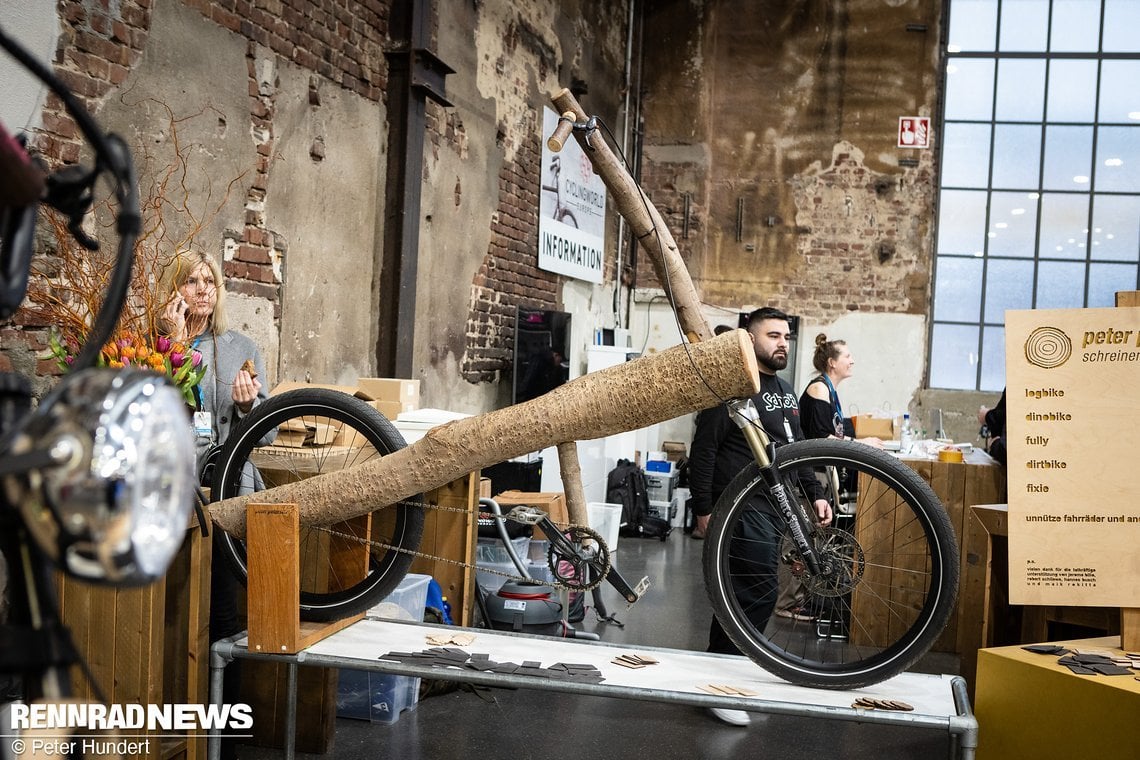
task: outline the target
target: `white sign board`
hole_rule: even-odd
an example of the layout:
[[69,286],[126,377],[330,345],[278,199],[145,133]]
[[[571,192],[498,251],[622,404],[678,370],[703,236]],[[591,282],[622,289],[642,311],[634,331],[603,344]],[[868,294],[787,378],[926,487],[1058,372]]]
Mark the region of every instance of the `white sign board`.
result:
[[558,116],[552,109],[543,108],[541,186],[539,206],[538,265],[541,269],[600,284],[603,278],[606,188],[575,139],[571,137],[559,153],[552,152],[546,144],[546,138],[557,128]]
[[1140,456],[1140,308],[1006,311],[1007,421],[1007,475],[1009,518],[1009,593],[1011,604],[1140,607],[1140,501],[1137,497]]

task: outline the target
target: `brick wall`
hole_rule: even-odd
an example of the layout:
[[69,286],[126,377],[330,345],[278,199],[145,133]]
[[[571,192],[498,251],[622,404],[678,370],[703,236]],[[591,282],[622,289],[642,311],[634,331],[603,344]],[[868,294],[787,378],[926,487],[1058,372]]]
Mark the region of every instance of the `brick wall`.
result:
[[[264,211],[266,194],[272,191],[271,170],[275,144],[274,126],[276,82],[265,75],[264,58],[279,56],[371,101],[382,101],[387,81],[387,64],[382,50],[387,34],[391,0],[183,0],[185,6],[197,10],[204,18],[248,39],[247,76],[250,107],[250,128],[258,155],[256,174],[246,196],[244,227],[226,234],[224,270],[227,287],[233,292],[267,299],[279,307],[281,261],[286,252],[284,244],[267,226]],[[59,0],[61,32],[53,64],[56,73],[97,120],[102,101],[124,83],[143,53],[151,27],[153,0]],[[84,140],[59,98],[49,94],[43,110],[43,130],[35,137],[34,146],[52,166],[78,162]],[[44,350],[42,330],[17,316],[0,349],[0,368],[32,373],[35,353]],[[319,97],[319,87],[312,87],[310,98]],[[34,368],[39,375],[50,367]]]
[[[786,183],[797,215],[782,226],[779,259],[752,254],[760,264],[741,284],[734,306],[771,305],[817,321],[830,322],[851,311],[925,314],[929,298],[931,221],[928,214],[933,202],[933,159],[928,151],[921,155],[919,166],[887,175],[866,167],[862,152],[848,142],[837,143],[830,166],[818,162]],[[690,192],[689,241],[683,238],[684,194],[681,188],[700,185],[707,170],[687,162],[657,163],[647,159],[643,168],[643,184],[670,228],[700,291],[702,267],[707,274],[709,263],[690,260],[690,247],[703,248],[707,255],[718,246],[707,236],[707,204],[714,193],[735,194],[744,183],[711,184],[709,194]],[[639,289],[660,287],[647,254],[638,251],[636,284]],[[723,249],[742,250],[742,244],[730,242],[733,231],[730,203],[722,202],[725,217],[716,219]]]
[[553,309],[557,306],[558,276],[537,268],[538,195],[540,175],[540,144],[537,129],[520,129],[524,137],[515,155],[515,160],[506,162],[500,171],[498,203],[493,215],[491,243],[472,284],[472,296],[466,324],[466,348],[460,367],[461,376],[469,382],[496,382],[511,369],[514,341],[514,321],[517,307]]
[[925,314],[929,302],[929,259],[931,219],[923,212],[933,206],[932,160],[927,151],[918,167],[889,175],[873,171],[864,165],[862,153],[846,142],[836,146],[831,167],[805,172],[792,183],[797,210],[797,251],[804,259],[796,274],[783,282],[777,295],[783,306],[802,316],[829,322],[851,311]]
[[[704,235],[706,211],[703,194],[686,189],[689,178],[704,173],[704,169],[694,164],[676,162],[664,165],[646,159],[643,163],[641,180],[648,196],[663,218],[691,275],[696,275],[691,257],[691,241],[695,242]],[[632,280],[628,258],[628,247],[623,256],[623,285],[641,288],[662,288],[649,254],[638,245],[636,255],[636,277]],[[686,193],[689,202],[688,238],[685,237],[685,213]]]

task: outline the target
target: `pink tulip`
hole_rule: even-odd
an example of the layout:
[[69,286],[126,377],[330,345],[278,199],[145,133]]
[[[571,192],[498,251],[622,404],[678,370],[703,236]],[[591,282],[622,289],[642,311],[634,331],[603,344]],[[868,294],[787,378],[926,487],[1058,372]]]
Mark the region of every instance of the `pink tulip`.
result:
[[193,368],[199,367],[202,362],[202,353],[193,350],[192,355],[191,364]]
[[171,366],[177,368],[182,366],[185,361],[185,356],[180,353],[174,352],[170,354],[170,358]]
[[172,344],[171,343],[170,339],[165,336],[158,336],[155,343],[155,349],[160,353],[165,353],[170,350]]

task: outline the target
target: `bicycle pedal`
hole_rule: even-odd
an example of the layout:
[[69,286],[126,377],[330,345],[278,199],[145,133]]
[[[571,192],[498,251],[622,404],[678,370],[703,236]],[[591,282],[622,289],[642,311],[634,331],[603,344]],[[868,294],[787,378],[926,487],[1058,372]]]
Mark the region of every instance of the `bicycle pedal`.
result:
[[650,577],[646,576],[634,587],[634,592],[639,598],[643,596],[649,588],[651,584]]

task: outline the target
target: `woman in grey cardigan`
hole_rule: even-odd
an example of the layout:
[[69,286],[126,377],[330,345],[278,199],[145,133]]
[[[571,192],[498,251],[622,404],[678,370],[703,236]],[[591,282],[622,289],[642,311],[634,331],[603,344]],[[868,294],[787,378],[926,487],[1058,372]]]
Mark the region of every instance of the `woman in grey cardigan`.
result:
[[226,317],[226,296],[222,274],[216,261],[210,256],[199,251],[183,251],[167,266],[166,277],[170,299],[164,311],[162,327],[169,338],[201,354],[207,368],[198,388],[194,425],[198,435],[199,456],[214,443],[224,442],[233,427],[267,396],[259,377],[264,376],[264,362],[255,342],[241,333],[228,329]]

